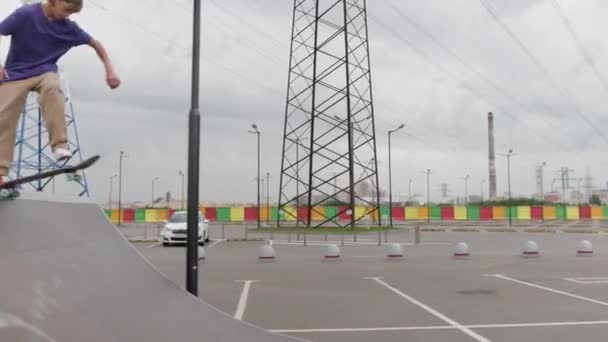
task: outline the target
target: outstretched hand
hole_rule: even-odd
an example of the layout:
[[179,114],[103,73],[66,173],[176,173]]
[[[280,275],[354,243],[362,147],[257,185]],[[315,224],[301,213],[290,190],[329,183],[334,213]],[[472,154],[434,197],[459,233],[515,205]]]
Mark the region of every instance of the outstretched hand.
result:
[[121,81],[117,74],[114,72],[110,72],[112,73],[108,73],[106,77],[106,82],[108,86],[112,89],[115,89],[119,87],[121,83]]
[[0,82],[4,80],[6,75],[6,73],[2,65],[0,65]]

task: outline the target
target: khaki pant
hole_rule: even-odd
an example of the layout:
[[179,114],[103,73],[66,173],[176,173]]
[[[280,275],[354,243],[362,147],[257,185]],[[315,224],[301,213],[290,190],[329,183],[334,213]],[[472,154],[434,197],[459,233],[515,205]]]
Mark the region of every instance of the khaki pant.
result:
[[50,145],[53,151],[57,148],[67,148],[67,135],[65,119],[65,98],[62,92],[58,74],[49,72],[38,76],[23,80],[0,83],[0,175],[7,175],[14,157],[17,127],[20,116],[23,112],[29,91],[36,91],[39,95],[38,99],[49,136]]

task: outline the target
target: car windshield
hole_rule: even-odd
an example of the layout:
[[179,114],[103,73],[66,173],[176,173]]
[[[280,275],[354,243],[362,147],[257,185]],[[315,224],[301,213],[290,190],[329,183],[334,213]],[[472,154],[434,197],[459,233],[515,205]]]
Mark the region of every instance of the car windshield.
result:
[[176,213],[170,218],[169,223],[182,223],[187,222],[187,213]]
[[[187,213],[185,212],[179,212],[177,213],[176,213],[170,218],[168,222],[171,223],[183,223],[187,222]],[[201,217],[199,214],[199,222],[201,221]]]

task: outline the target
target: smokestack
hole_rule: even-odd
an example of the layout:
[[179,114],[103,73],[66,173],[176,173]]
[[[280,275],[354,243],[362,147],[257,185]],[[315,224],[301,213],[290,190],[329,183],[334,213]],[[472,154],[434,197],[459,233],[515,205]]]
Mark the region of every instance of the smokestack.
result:
[[488,136],[489,158],[489,196],[490,200],[496,200],[496,179],[495,160],[494,137],[494,131],[493,116],[492,112],[488,112]]

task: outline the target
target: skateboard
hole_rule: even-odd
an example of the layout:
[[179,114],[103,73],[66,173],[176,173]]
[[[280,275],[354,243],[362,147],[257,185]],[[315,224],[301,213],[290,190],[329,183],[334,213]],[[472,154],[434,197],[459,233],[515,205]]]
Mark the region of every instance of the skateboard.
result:
[[4,184],[0,184],[0,200],[7,199],[14,199],[19,197],[20,193],[17,186],[34,181],[40,180],[53,177],[64,174],[68,174],[68,181],[81,181],[81,176],[75,173],[81,170],[87,169],[101,158],[98,154],[87,159],[76,165],[67,165],[39,173],[12,180],[6,181]]

